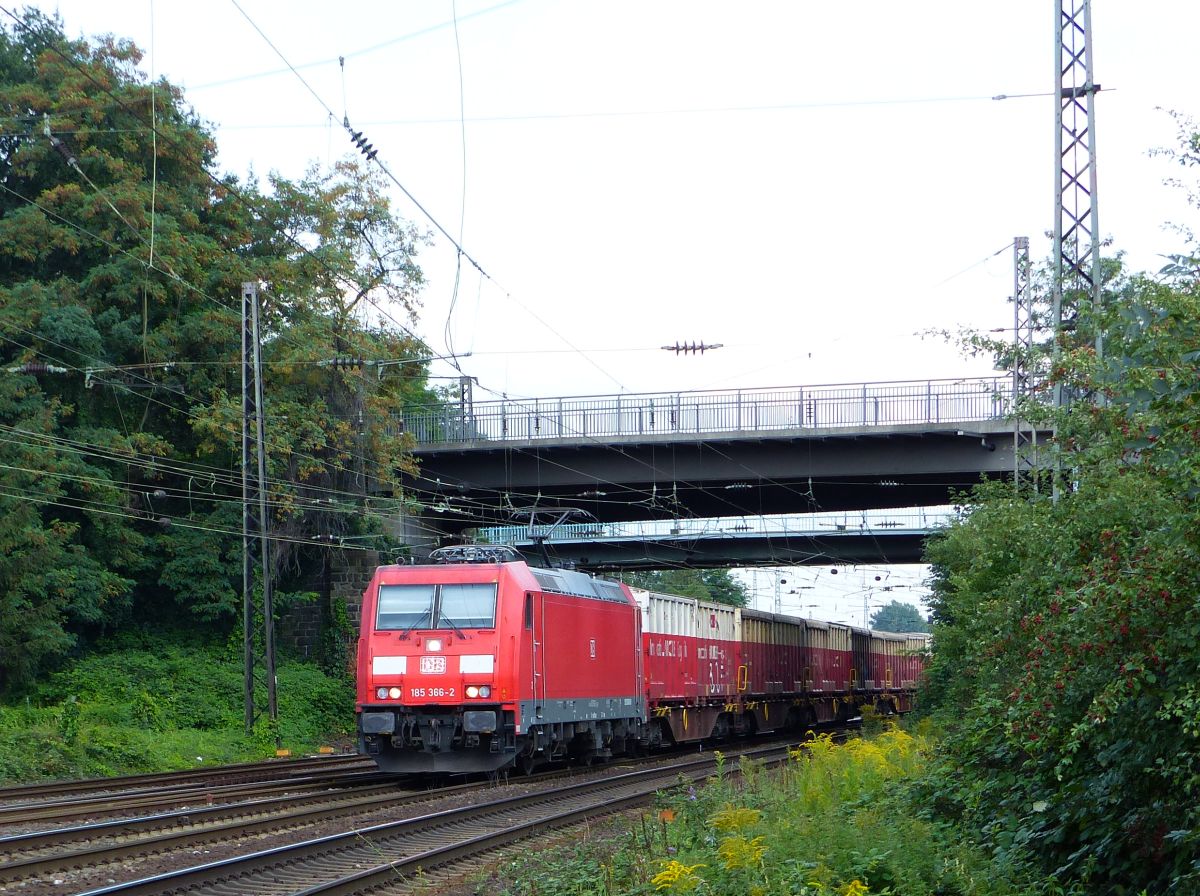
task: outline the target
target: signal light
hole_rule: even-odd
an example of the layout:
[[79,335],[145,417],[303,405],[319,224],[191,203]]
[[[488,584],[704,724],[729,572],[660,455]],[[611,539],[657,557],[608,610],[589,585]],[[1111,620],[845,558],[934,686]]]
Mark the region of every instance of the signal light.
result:
[[377,699],[386,699],[388,696],[388,687],[379,687],[376,692]]

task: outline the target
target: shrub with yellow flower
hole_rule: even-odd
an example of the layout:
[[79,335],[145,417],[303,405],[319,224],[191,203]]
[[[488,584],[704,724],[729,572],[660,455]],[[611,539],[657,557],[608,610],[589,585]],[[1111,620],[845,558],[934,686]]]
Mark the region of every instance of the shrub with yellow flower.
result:
[[709,818],[709,824],[715,829],[724,833],[733,833],[747,830],[755,826],[763,816],[760,810],[743,807],[736,807],[728,803]]
[[759,868],[766,850],[762,835],[749,840],[742,836],[738,835],[724,838],[718,847],[718,854],[721,858],[726,870],[735,870],[740,869],[751,870]]
[[663,868],[652,880],[656,890],[661,890],[673,892],[691,892],[704,883],[703,878],[696,873],[697,869],[707,867],[702,863],[686,865],[674,860],[665,863]]

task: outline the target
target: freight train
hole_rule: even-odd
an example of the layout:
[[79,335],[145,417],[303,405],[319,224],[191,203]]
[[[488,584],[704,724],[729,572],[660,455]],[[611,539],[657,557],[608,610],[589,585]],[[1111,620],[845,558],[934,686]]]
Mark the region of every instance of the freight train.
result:
[[641,590],[576,571],[532,567],[513,550],[495,546],[458,546],[433,552],[430,564],[379,566],[364,595],[357,658],[357,748],[391,773],[495,772],[515,768],[528,773],[543,763],[568,759],[590,762],[664,746],[806,727],[854,717],[865,704],[887,713],[909,710],[928,636],[890,634]]

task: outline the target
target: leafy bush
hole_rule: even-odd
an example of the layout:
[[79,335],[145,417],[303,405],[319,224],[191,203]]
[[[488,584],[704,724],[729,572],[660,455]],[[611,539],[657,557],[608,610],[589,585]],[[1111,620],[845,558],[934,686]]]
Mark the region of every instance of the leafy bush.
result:
[[[285,661],[277,670],[280,719],[274,728],[260,721],[251,737],[244,733],[242,657],[233,657],[223,642],[187,643],[175,636],[160,635],[157,641],[143,633],[114,640],[115,648],[86,656],[53,675],[31,693],[24,705],[0,709],[0,782],[49,777],[88,777],[189,767],[199,762],[230,762],[272,755],[278,743],[298,753],[352,732],[354,693],[347,677],[330,678],[314,665]],[[258,694],[258,707],[265,706],[265,695]]]
[[[1026,406],[1025,416],[1056,432],[1054,442],[1042,455],[1041,490],[1015,495],[1011,484],[981,486],[970,496],[962,519],[931,543],[927,557],[934,567],[934,656],[928,696],[946,730],[939,769],[927,779],[928,803],[942,817],[962,818],[979,830],[996,857],[1033,853],[1047,872],[1104,893],[1200,892],[1200,687],[1200,508],[1200,389],[1197,385],[1200,349],[1200,256],[1175,256],[1163,279],[1117,277],[1118,263],[1106,260],[1105,306],[1075,308],[1075,326],[1050,355],[1026,359],[1049,369],[1042,388],[1061,387],[1075,399],[1055,407]],[[1189,124],[1183,151],[1169,154],[1184,167],[1200,167],[1200,138]],[[1096,351],[1096,335],[1104,335],[1104,353]]]

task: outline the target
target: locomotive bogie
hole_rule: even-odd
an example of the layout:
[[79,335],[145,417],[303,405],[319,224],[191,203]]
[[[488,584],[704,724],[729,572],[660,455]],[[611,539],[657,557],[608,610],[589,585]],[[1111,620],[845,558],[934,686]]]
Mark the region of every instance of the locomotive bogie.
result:
[[463,773],[498,770],[511,763],[517,748],[512,711],[494,709],[465,711],[455,707],[426,706],[410,711],[364,707],[359,716],[359,752],[372,757],[383,771],[397,773]]

